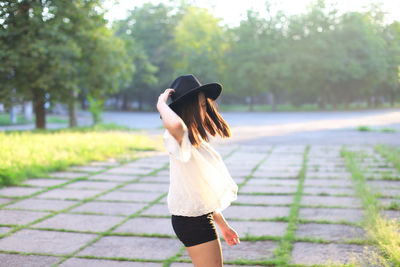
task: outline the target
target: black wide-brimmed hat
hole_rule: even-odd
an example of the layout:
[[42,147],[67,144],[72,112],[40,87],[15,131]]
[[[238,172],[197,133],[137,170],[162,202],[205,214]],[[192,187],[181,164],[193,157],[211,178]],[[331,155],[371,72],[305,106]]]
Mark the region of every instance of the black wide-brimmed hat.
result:
[[222,89],[222,85],[218,83],[210,83],[202,85],[194,75],[190,74],[188,75],[184,75],[180,76],[174,80],[170,87],[175,90],[171,95],[171,102],[172,103],[168,104],[170,108],[174,110],[179,105],[183,103],[188,96],[195,94],[201,91],[205,93],[205,97],[215,100],[218,98],[221,93]]

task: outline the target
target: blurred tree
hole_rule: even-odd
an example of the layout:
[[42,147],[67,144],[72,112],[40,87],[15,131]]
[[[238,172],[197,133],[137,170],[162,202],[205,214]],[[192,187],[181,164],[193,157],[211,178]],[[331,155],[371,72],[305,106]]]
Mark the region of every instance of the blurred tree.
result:
[[182,6],[182,17],[176,26],[174,34],[175,37],[174,42],[176,59],[173,63],[174,69],[174,76],[191,73],[198,77],[202,83],[213,82],[220,80],[222,75],[225,70],[225,64],[223,59],[224,53],[228,46],[227,40],[225,36],[224,30],[219,24],[221,19],[215,17],[206,10],[207,9],[191,6]]
[[389,100],[391,107],[393,107],[397,97],[400,95],[400,86],[398,82],[398,72],[400,64],[400,22],[395,21],[392,23],[384,27],[384,37],[387,45],[386,56],[388,63],[388,68],[386,72],[386,76],[380,85],[383,93]]
[[127,103],[131,97],[136,97],[139,101],[139,110],[146,99],[154,109],[154,100],[160,92],[161,88],[167,88],[170,84],[173,78],[173,65],[175,52],[173,52],[175,49],[172,42],[174,37],[174,28],[178,19],[178,14],[174,14],[173,8],[162,4],[154,5],[146,2],[143,6],[134,8],[133,10],[129,11],[126,19],[114,22],[113,26],[117,36],[124,39],[129,52],[128,56],[136,66],[136,71],[132,78],[132,83],[128,84],[115,96],[122,97],[125,108]]
[[64,23],[60,15],[56,17],[54,13],[59,12],[63,12],[61,6],[61,0],[54,4],[50,1],[23,1],[11,0],[1,4],[0,17],[2,21],[1,47],[8,53],[2,53],[0,61],[8,63],[1,68],[2,76],[7,78],[1,86],[1,91],[7,90],[11,87],[16,88],[19,94],[31,99],[33,99],[34,110],[36,117],[36,128],[45,128],[45,104],[48,100],[50,90],[53,79],[62,79],[59,70],[62,66],[63,57],[76,57],[78,53],[75,45],[64,35],[59,32],[58,28]]
[[[124,61],[125,51],[121,41],[112,37],[111,31],[105,27],[106,23],[103,17],[100,0],[59,1],[55,0],[41,1],[26,1],[10,0],[0,5],[0,16],[2,29],[1,42],[1,47],[10,53],[0,53],[1,61],[8,62],[0,69],[2,77],[9,77],[1,87],[0,92],[12,87],[16,88],[18,93],[29,99],[33,99],[34,110],[36,117],[36,128],[45,128],[46,122],[45,102],[60,101],[71,105],[78,91],[84,90],[89,93],[98,97],[102,96],[107,91],[117,89],[121,77],[127,78],[130,68]],[[75,114],[70,112],[71,117]],[[71,124],[74,124],[73,118]]]
[[249,110],[252,112],[256,97],[265,92],[269,92],[272,109],[276,110],[276,98],[278,93],[286,89],[287,85],[286,80],[289,74],[289,66],[287,56],[289,47],[284,32],[287,22],[283,12],[279,11],[275,14],[272,14],[270,6],[266,3],[267,19],[261,17],[260,14],[254,11],[248,11],[246,20],[243,20],[237,28],[233,30],[233,35],[231,47],[227,54],[228,78],[228,84],[234,88],[242,97],[249,97]]
[[344,95],[344,101],[347,109],[352,100],[362,99],[366,99],[369,107],[372,94],[384,77],[387,66],[387,59],[385,55],[385,43],[381,34],[374,29],[374,25],[371,24],[367,17],[363,14],[355,12],[350,12],[342,15],[339,33],[339,41],[345,45],[346,57],[344,64],[342,91]]

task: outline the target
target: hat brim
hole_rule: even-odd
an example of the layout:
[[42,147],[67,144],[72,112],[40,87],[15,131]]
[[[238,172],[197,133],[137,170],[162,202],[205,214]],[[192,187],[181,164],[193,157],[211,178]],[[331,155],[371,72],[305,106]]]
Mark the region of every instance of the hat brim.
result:
[[176,99],[171,103],[169,105],[170,108],[173,109],[183,102],[189,96],[195,94],[199,92],[204,92],[206,98],[209,98],[215,100],[219,97],[220,93],[221,95],[222,88],[221,84],[217,83],[208,83],[192,89],[193,90],[188,91],[185,95],[183,95],[177,99]]

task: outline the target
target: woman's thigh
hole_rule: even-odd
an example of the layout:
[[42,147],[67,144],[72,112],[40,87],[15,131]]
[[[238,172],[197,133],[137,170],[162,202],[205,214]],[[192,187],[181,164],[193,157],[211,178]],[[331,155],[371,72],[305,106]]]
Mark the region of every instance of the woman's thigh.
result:
[[222,261],[223,262],[222,256],[221,245],[219,238],[214,240],[210,241],[193,246],[187,247],[186,248],[190,256],[195,267],[223,267]]

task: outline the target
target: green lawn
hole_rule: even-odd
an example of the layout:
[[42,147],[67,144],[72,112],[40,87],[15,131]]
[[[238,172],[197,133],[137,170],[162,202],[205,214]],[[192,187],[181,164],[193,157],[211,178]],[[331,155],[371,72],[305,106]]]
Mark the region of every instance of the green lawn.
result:
[[64,170],[69,166],[86,164],[90,161],[100,161],[109,158],[114,158],[119,161],[133,160],[137,151],[160,149],[160,144],[143,134],[112,125],[99,125],[101,126],[56,130],[13,131],[5,132],[0,132],[0,186],[17,184],[28,177],[44,177],[48,172]]

